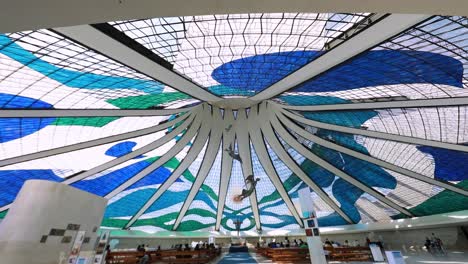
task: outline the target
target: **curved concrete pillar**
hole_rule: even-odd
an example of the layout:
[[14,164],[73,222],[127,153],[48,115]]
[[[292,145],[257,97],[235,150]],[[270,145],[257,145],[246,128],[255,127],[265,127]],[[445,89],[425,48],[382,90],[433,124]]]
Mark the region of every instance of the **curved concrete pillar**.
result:
[[[96,229],[100,226],[107,203],[106,199],[77,189],[61,183],[41,180],[28,180],[23,186],[9,210],[5,218],[0,224],[0,258],[2,263],[28,264],[32,263],[43,264],[58,264],[61,258],[66,260],[71,249],[77,230],[66,230],[74,227],[86,232],[84,237],[89,237],[89,242],[82,245],[81,251],[85,253],[93,250],[97,235]],[[45,243],[41,243],[41,239],[45,239]],[[69,238],[70,242],[65,243]]]

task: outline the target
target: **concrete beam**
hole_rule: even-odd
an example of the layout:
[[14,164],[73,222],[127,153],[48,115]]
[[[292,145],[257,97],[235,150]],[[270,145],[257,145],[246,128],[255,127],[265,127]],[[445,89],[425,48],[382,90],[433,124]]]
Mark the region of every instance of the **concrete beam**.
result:
[[394,0],[390,1],[380,0],[367,1],[357,0],[291,0],[287,1],[281,0],[258,0],[254,1],[248,0],[199,0],[195,1],[177,0],[141,0],[137,1],[121,0],[83,0],[79,1],[67,0],[44,0],[38,1],[17,0],[13,1],[4,1],[0,10],[0,32],[12,32],[36,29],[68,26],[153,17],[189,16],[196,15],[221,14],[256,13],[306,12],[315,13],[320,12],[332,13],[339,12],[350,13],[354,12],[424,14],[459,15],[468,16],[468,0],[414,0],[410,1],[404,0]]
[[156,80],[182,92],[190,95],[206,102],[213,102],[220,101],[223,99],[217,96],[186,78],[171,70],[153,61],[125,45],[115,40],[109,36],[95,28],[89,25],[83,25],[79,26],[54,28],[55,31],[92,49],[106,56],[124,64]]
[[375,23],[353,36],[346,41],[335,47],[289,75],[252,97],[251,100],[260,101],[272,98],[309,80],[328,70],[365,51],[409,28],[417,24],[430,17],[429,15],[417,15],[395,14],[391,14],[375,22]]

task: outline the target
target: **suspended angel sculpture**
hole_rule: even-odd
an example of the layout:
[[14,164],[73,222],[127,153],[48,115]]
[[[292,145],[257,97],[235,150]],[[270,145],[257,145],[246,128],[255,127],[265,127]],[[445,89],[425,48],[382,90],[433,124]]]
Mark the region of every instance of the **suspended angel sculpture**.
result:
[[243,189],[241,194],[234,197],[234,201],[236,202],[240,202],[244,199],[250,196],[254,191],[258,181],[260,181],[260,178],[254,179],[254,177],[253,175],[249,175],[245,180],[245,188]]
[[232,145],[228,145],[230,146],[226,149],[225,150],[229,155],[230,156],[234,159],[239,161],[242,165],[242,160],[239,154],[240,153],[237,153],[233,150]]

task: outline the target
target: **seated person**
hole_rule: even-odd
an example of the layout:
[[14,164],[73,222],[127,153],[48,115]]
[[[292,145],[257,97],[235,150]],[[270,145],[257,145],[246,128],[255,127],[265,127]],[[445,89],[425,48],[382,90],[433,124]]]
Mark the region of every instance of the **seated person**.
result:
[[143,257],[140,258],[139,264],[148,264],[149,262],[149,255],[145,253]]

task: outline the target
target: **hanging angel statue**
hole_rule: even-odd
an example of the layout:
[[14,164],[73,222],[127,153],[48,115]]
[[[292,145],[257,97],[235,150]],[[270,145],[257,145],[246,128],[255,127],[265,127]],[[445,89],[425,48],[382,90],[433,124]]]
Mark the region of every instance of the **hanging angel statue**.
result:
[[243,189],[241,194],[234,197],[234,201],[236,202],[240,202],[244,199],[250,196],[254,191],[258,181],[260,181],[260,178],[254,179],[254,177],[253,175],[249,175],[245,180],[245,188]]
[[239,154],[240,153],[237,153],[233,150],[232,145],[228,145],[230,146],[226,149],[225,150],[228,154],[230,156],[234,159],[238,161],[242,164],[242,160]]

